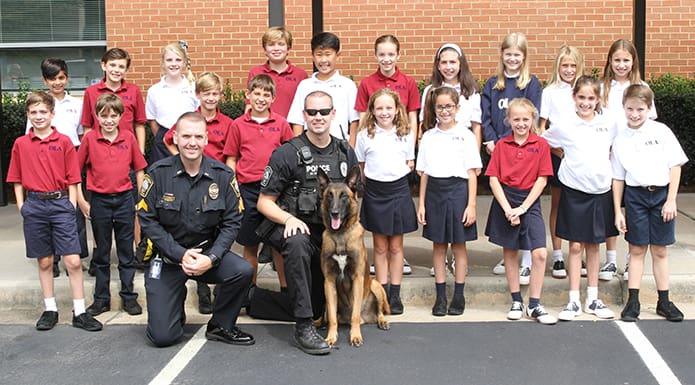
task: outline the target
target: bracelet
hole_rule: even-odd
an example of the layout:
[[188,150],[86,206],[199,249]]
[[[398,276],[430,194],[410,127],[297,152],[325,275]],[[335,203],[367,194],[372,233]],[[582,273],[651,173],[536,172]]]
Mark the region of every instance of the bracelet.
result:
[[286,224],[290,219],[294,218],[294,216],[290,214],[283,223],[285,226]]
[[523,204],[518,207],[521,208],[524,214],[528,211],[528,210],[527,206],[526,208]]

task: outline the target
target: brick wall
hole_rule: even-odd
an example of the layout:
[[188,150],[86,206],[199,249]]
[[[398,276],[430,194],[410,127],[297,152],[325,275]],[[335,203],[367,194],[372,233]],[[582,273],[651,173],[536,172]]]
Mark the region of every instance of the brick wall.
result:
[[[602,70],[609,45],[617,38],[632,38],[632,0],[584,1],[533,0],[522,2],[468,0],[464,1],[434,2],[430,0],[324,0],[324,29],[340,36],[343,47],[339,66],[340,72],[358,81],[376,70],[372,44],[377,36],[386,33],[395,34],[401,42],[401,70],[419,80],[429,78],[434,52],[444,42],[455,42],[460,44],[467,56],[475,78],[487,78],[495,71],[500,41],[507,32],[523,31],[529,40],[529,58],[532,72],[541,79],[547,79],[555,52],[563,44],[573,44],[585,52],[587,69],[597,68]],[[234,90],[242,90],[249,68],[265,60],[260,47],[260,37],[267,27],[268,0],[204,1],[110,0],[106,2],[107,35],[109,47],[118,46],[128,50],[134,59],[128,78],[146,90],[159,79],[161,47],[182,38],[188,42],[194,73],[213,69],[227,79]],[[647,6],[646,73],[650,76],[669,72],[691,77],[695,71],[695,3],[690,0],[649,0]],[[311,36],[311,0],[285,0],[285,23],[296,39],[290,59],[308,71],[311,67],[309,43]]]

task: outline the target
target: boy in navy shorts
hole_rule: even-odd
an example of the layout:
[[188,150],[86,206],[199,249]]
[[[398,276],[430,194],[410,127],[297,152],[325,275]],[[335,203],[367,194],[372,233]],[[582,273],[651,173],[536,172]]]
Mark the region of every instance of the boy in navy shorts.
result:
[[135,271],[133,246],[135,205],[129,173],[134,169],[138,187],[142,184],[146,162],[132,133],[119,130],[118,126],[125,107],[119,97],[110,93],[104,93],[96,100],[95,108],[99,128],[91,131],[84,137],[78,153],[78,161],[80,169],[86,169],[87,177],[87,189],[91,194],[88,203],[79,189],[78,194],[78,203],[85,216],[90,218],[96,246],[92,261],[95,268],[96,281],[93,304],[86,309],[88,313],[95,316],[110,310],[110,257],[113,232],[115,236],[121,289],[122,307],[130,315],[142,314],[142,310],[137,301],[137,295],[132,288]]
[[[647,85],[633,84],[626,89],[623,98],[623,106],[627,120],[627,127],[622,128],[613,142],[611,159],[613,171],[613,197],[616,227],[625,237],[629,244],[630,260],[630,273],[628,279],[628,299],[621,313],[621,320],[634,323],[638,318],[640,311],[639,293],[647,247],[651,252],[654,277],[658,293],[656,313],[673,322],[683,321],[684,315],[669,299],[669,266],[666,246],[675,243],[675,218],[677,214],[676,199],[680,181],[681,168],[688,160],[677,139],[669,127],[647,118],[653,105],[654,94]],[[625,215],[621,210],[622,200],[625,207]]]
[[77,232],[76,211],[77,188],[81,180],[74,146],[70,139],[51,126],[51,121],[54,116],[55,101],[53,97],[44,91],[30,93],[26,100],[27,119],[31,122],[32,128],[29,134],[19,137],[13,145],[7,179],[7,183],[13,183],[18,208],[22,215],[27,257],[37,259],[38,263],[40,284],[44,299],[45,309],[36,325],[37,330],[51,330],[58,322],[58,311],[54,292],[52,267],[54,255],[62,255],[68,273],[73,299],[73,326],[90,331],[98,331],[102,329],[102,324],[85,311],[83,276],[79,255],[80,249]]

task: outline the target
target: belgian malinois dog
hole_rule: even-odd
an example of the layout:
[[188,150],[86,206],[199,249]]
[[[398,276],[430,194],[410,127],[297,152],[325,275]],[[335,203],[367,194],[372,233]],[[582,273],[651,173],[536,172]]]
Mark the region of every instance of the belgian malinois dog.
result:
[[350,325],[350,345],[359,346],[363,343],[360,327],[361,323],[376,323],[379,328],[385,330],[389,329],[389,324],[384,315],[391,313],[385,290],[376,280],[370,277],[364,238],[364,230],[359,221],[359,209],[354,190],[358,184],[359,168],[354,167],[348,174],[343,183],[331,183],[325,172],[319,168],[318,173],[320,189],[322,195],[321,212],[325,227],[321,253],[321,267],[325,278],[324,287],[326,302],[326,315],[328,326],[326,342],[334,347],[338,338],[338,323]]

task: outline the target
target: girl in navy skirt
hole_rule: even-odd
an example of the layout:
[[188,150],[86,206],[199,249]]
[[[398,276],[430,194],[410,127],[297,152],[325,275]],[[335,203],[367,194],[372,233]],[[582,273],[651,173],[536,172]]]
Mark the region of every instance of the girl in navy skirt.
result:
[[[392,314],[403,314],[403,307],[400,297],[400,286],[403,273],[403,234],[415,231],[418,227],[414,205],[411,196],[407,176],[412,171],[414,164],[414,131],[409,127],[407,114],[398,93],[385,88],[376,92],[370,97],[366,114],[360,122],[360,130],[357,137],[355,152],[365,178],[365,191],[360,214],[360,221],[364,228],[373,233],[374,262],[376,278],[387,291]],[[391,285],[387,287],[389,275]]]
[[619,234],[614,226],[611,189],[612,175],[610,156],[610,149],[616,133],[616,127],[612,116],[601,114],[600,93],[600,81],[588,76],[582,76],[576,82],[572,92],[576,112],[555,120],[552,127],[542,135],[552,148],[562,148],[564,157],[558,172],[558,178],[562,184],[558,210],[556,233],[558,237],[569,241],[569,280],[570,288],[568,305],[559,313],[559,319],[569,321],[583,312],[580,302],[581,256],[586,251],[587,263],[587,293],[584,311],[600,318],[611,319],[615,315],[598,298],[599,262],[599,244],[605,242],[607,238]]
[[557,322],[556,318],[545,311],[540,301],[547,255],[545,227],[540,206],[539,198],[546,184],[547,177],[552,175],[552,165],[550,157],[550,148],[547,142],[531,130],[537,132],[538,111],[530,100],[523,98],[517,98],[510,101],[506,115],[506,122],[512,127],[512,134],[499,140],[492,154],[486,173],[490,180],[490,186],[495,198],[492,202],[485,232],[492,243],[502,246],[507,279],[512,299],[512,306],[507,315],[508,320],[517,320],[523,317],[524,310],[523,300],[521,296],[518,269],[519,259],[517,253],[519,249],[531,250],[532,256],[529,289],[529,303],[526,313],[529,318],[534,319],[543,324],[553,324]]
[[[436,316],[463,314],[465,308],[464,287],[467,270],[467,257],[466,242],[477,239],[476,215],[477,175],[482,167],[477,138],[465,125],[457,123],[455,118],[459,108],[459,94],[454,88],[445,86],[433,89],[427,97],[423,126],[424,133],[421,139],[417,161],[417,170],[421,175],[418,210],[418,221],[424,225],[423,236],[433,242],[433,263],[435,275],[436,299],[431,313]],[[450,243],[455,260],[455,283],[454,294],[447,311],[446,284],[446,251]]]

